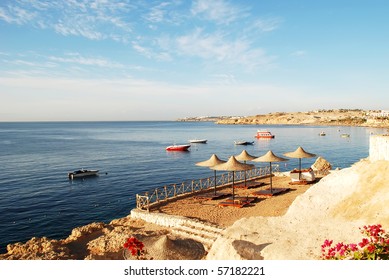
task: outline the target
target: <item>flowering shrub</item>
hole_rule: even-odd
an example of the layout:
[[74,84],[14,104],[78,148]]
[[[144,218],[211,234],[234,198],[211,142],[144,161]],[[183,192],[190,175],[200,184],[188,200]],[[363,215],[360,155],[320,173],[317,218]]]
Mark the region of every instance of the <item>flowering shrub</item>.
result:
[[344,244],[343,242],[339,243],[332,247],[333,241],[331,240],[326,240],[321,247],[322,254],[320,258],[327,260],[340,260],[344,259],[355,260],[389,260],[389,234],[384,230],[380,224],[374,225],[364,226],[359,230],[368,238],[363,238],[360,243],[354,244]]
[[[139,241],[136,237],[132,236],[129,238],[128,238],[124,245],[124,256],[126,259],[131,258],[131,257],[140,260],[146,260],[147,251],[144,249],[144,245],[143,242]],[[130,257],[129,256],[128,254],[130,254]]]

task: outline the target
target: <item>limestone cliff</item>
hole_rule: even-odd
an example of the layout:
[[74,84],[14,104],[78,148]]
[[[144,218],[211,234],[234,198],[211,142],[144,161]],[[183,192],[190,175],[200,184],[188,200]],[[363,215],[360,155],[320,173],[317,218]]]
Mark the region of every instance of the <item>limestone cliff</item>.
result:
[[[320,259],[321,247],[325,239],[333,239],[335,243],[342,242],[348,243],[361,241],[362,237],[358,227],[380,223],[385,229],[389,229],[389,211],[386,206],[389,202],[389,161],[381,160],[372,162],[366,159],[349,168],[338,171],[334,171],[297,198],[284,216],[276,217],[254,217],[241,219],[225,230],[224,235],[217,240],[208,255],[206,259],[236,259],[299,260]],[[250,254],[243,250],[242,244],[257,249]]]

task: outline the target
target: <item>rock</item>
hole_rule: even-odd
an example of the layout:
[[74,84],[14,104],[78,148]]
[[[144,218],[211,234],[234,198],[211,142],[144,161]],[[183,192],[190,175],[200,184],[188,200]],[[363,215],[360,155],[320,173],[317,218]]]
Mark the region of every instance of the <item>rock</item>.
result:
[[328,161],[321,157],[318,157],[314,164],[311,167],[313,170],[323,174],[327,173],[328,171],[332,169],[332,166]]

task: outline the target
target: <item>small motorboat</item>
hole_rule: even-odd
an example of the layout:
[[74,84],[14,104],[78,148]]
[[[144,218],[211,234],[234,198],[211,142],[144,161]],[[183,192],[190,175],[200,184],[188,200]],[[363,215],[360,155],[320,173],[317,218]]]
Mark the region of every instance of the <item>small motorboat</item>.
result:
[[325,136],[327,134],[323,131],[319,133],[319,136]]
[[350,137],[350,134],[348,134],[344,133],[340,135],[342,138],[346,138]]
[[237,145],[253,145],[254,143],[254,141],[234,141],[234,144]]
[[192,139],[188,141],[191,143],[199,143],[203,144],[207,143],[207,139]]
[[93,176],[97,176],[99,171],[100,170],[95,170],[79,169],[81,170],[72,171],[74,172],[69,172],[68,175],[69,179],[74,180],[72,179],[88,177]]
[[166,147],[166,150],[169,151],[188,151],[188,149],[189,149],[191,145],[183,144],[185,145],[173,145]]
[[257,132],[255,136],[256,138],[261,139],[271,139],[275,137],[275,135],[271,134],[272,133],[266,130],[257,130]]

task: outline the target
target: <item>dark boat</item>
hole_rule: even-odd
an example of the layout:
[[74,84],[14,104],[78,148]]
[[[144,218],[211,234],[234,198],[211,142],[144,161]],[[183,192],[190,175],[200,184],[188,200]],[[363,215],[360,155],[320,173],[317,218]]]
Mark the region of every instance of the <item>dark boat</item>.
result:
[[254,143],[254,141],[234,141],[235,145],[253,145]]
[[79,169],[81,170],[72,171],[74,172],[69,172],[68,175],[69,179],[81,178],[93,176],[97,176],[99,171],[100,170],[95,170]]

